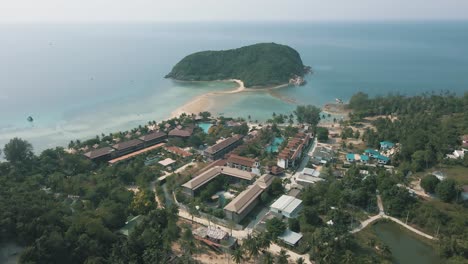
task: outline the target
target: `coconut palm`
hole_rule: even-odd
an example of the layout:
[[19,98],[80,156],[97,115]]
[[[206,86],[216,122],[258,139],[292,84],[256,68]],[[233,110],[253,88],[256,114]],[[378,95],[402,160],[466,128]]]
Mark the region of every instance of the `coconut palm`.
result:
[[263,264],[272,264],[274,263],[274,259],[272,254],[269,252],[265,252],[263,255],[261,262]]
[[277,263],[280,264],[288,264],[288,259],[290,256],[287,252],[286,250],[282,249],[281,250],[278,257],[277,258]]
[[238,264],[242,262],[244,259],[244,252],[241,247],[239,247],[232,251],[231,252],[231,257],[234,262]]
[[304,264],[305,262],[305,260],[301,257],[297,259],[296,262],[298,264]]

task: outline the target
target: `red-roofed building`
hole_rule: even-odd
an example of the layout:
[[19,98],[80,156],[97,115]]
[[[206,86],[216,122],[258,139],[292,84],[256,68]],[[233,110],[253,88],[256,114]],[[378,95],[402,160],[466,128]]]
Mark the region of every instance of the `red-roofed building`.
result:
[[296,136],[288,142],[287,146],[279,153],[277,163],[278,167],[285,169],[289,167],[293,167],[296,165],[296,161],[301,158],[304,148],[309,145],[310,141],[310,134],[300,132],[296,134]]
[[235,154],[232,154],[228,157],[227,162],[227,166],[243,170],[252,172],[259,175],[260,173],[259,167],[259,163],[257,159],[254,159],[240,156]]

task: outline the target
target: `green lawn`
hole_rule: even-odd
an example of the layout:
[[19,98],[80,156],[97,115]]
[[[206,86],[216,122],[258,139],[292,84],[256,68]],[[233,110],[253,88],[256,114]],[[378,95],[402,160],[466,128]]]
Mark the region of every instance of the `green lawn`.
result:
[[420,178],[435,171],[441,171],[448,178],[453,179],[459,183],[460,184],[464,184],[462,185],[468,184],[468,167],[458,166],[443,165],[439,165],[434,167],[423,172],[419,172],[414,174],[413,176],[414,178],[418,177]]

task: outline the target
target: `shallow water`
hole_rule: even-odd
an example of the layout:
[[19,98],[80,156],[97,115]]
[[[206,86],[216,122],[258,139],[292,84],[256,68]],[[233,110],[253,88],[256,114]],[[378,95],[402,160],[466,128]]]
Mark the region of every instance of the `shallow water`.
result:
[[401,264],[436,264],[441,263],[441,261],[434,251],[432,247],[416,237],[418,236],[416,235],[409,234],[407,230],[402,230],[397,224],[389,222],[379,222],[372,226],[372,228],[378,237],[386,244],[390,247],[394,259],[394,263]]
[[[266,92],[241,93],[216,98],[218,103],[213,111],[228,116],[251,116],[253,120],[264,120],[270,117],[272,112],[290,114],[296,105],[282,101],[278,96],[302,104],[322,105],[337,98],[347,100],[356,91],[364,91],[376,96],[398,91],[409,95],[446,89],[460,94],[468,90],[468,22],[386,23],[345,23],[200,23],[85,25],[0,25],[0,117],[0,146],[15,136],[27,139],[39,150],[59,144],[66,145],[71,139],[85,139],[99,134],[129,129],[152,120],[158,121],[169,116],[172,111],[195,96],[214,90],[234,88],[235,84],[221,83],[179,83],[163,78],[177,61],[194,51],[226,49],[261,42],[275,42],[288,45],[298,50],[305,64],[313,67],[315,74],[307,76],[307,86],[276,89],[277,98]],[[25,120],[30,114],[36,120],[31,124]]]

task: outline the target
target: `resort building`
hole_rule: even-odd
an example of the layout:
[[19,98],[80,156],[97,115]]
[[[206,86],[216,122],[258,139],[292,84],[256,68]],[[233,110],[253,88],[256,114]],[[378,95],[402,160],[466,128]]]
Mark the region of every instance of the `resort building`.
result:
[[387,141],[383,141],[381,142],[380,143],[380,149],[383,150],[388,150],[394,148],[395,144],[393,142]]
[[153,132],[149,134],[142,136],[139,138],[142,142],[143,140],[144,147],[148,147],[159,143],[163,142],[167,137],[166,133],[158,131],[159,132]]
[[372,158],[376,158],[381,154],[377,151],[372,149],[366,149],[364,153],[366,155]]
[[235,135],[222,141],[214,145],[209,147],[204,151],[204,155],[207,159],[211,161],[216,160],[222,158],[227,154],[238,146],[242,144],[242,138],[244,138],[240,135]]
[[283,234],[278,237],[281,240],[286,244],[293,247],[297,245],[298,242],[302,239],[303,235],[299,233],[291,231],[292,230],[287,229]]
[[165,149],[169,152],[175,154],[184,158],[191,157],[192,155],[193,154],[180,148],[175,146],[165,146]]
[[177,127],[169,131],[168,136],[171,137],[190,138],[188,137],[192,136],[194,128],[193,126],[189,126],[185,128],[183,128],[180,126]]
[[380,164],[384,165],[389,163],[390,162],[390,158],[387,157],[382,155],[378,155],[376,158],[377,162]]
[[236,197],[227,205],[224,208],[225,218],[235,222],[235,223],[239,223],[258,203],[260,201],[260,197],[264,189],[262,189],[259,185],[255,184],[250,186]]
[[113,157],[114,149],[110,147],[104,147],[102,148],[90,151],[84,154],[84,156],[85,156],[89,159],[96,162],[104,161],[108,161],[109,160]]
[[303,153],[303,150],[309,145],[310,141],[310,134],[299,132],[294,138],[290,140],[285,148],[279,153],[277,161],[277,166],[286,169],[290,167],[296,167],[296,161],[300,159]]
[[118,143],[112,146],[115,150],[115,155],[118,156],[122,156],[133,152],[142,149],[144,146],[144,142],[138,139],[134,139],[127,141]]
[[225,218],[238,223],[243,220],[260,201],[260,197],[264,190],[268,188],[271,184],[274,178],[275,177],[271,175],[265,174],[258,179],[255,183],[242,192],[236,197],[227,205],[223,208],[226,216]]
[[283,195],[273,203],[270,207],[270,211],[279,215],[281,215],[288,218],[293,218],[297,217],[299,212],[302,208],[302,200],[296,198],[291,196],[285,195]]
[[269,174],[277,176],[284,174],[284,169],[280,167],[276,166],[272,166],[268,168],[267,171]]
[[346,160],[351,163],[355,162],[355,154],[353,153],[349,153],[347,154],[346,155]]
[[250,182],[254,179],[255,175],[250,172],[229,167],[225,166],[216,166],[209,169],[194,177],[194,178],[182,185],[184,193],[189,196],[193,197],[198,189],[220,175],[224,175],[229,176],[233,178],[233,180],[242,180]]
[[255,174],[260,175],[259,164],[258,159],[254,159],[240,156],[235,154],[232,154],[228,157],[227,162],[227,166],[234,168],[251,172]]

